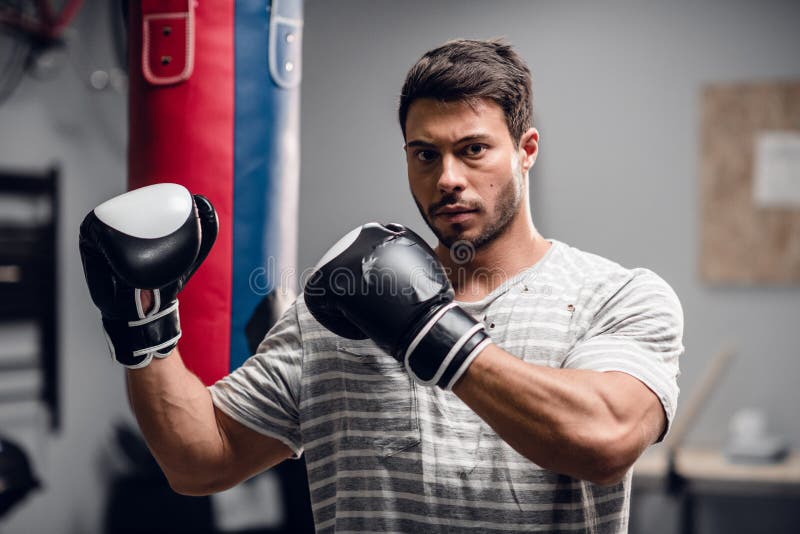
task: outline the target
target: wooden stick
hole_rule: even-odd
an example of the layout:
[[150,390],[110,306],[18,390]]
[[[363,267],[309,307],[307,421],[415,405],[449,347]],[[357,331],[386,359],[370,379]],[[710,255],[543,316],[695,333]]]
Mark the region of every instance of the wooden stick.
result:
[[684,408],[676,418],[664,443],[668,455],[673,455],[691,428],[700,412],[707,402],[713,391],[718,385],[723,373],[729,368],[734,352],[733,347],[726,347],[715,355],[706,370],[697,387],[687,401]]

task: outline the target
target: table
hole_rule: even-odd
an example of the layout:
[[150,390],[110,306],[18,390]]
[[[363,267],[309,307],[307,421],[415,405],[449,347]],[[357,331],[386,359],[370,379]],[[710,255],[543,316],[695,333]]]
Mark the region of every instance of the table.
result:
[[633,490],[661,490],[676,496],[680,501],[682,533],[690,534],[694,531],[696,498],[703,495],[748,496],[763,496],[800,497],[800,450],[792,450],[782,462],[771,464],[731,464],[720,449],[696,447],[677,447],[674,457],[674,469],[670,469],[668,451],[662,448],[655,447],[648,450],[634,465],[633,480]]

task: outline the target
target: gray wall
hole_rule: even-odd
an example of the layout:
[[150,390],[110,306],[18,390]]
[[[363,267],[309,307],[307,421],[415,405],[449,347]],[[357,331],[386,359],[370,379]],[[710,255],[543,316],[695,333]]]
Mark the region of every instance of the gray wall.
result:
[[[531,174],[533,218],[541,233],[632,266],[648,266],[667,280],[680,296],[685,311],[685,353],[680,381],[684,404],[713,355],[725,345],[735,346],[737,358],[686,439],[692,444],[718,446],[725,442],[730,417],[741,408],[754,406],[767,412],[771,428],[800,448],[800,424],[796,415],[800,397],[796,383],[800,373],[800,286],[713,288],[699,280],[698,132],[700,87],[710,82],[800,79],[800,1],[677,1],[663,2],[607,1],[345,1],[307,0],[305,24],[299,265],[307,268],[344,232],[365,220],[400,221],[428,233],[408,193],[401,135],[396,120],[396,103],[405,72],[424,51],[452,38],[507,37],[528,61],[534,76],[535,122],[541,133],[540,156]],[[699,532],[795,532],[797,512],[792,501],[702,499],[697,510]],[[631,532],[662,533],[679,531],[677,503],[655,494],[635,495]]]
[[573,1],[341,1],[309,0],[306,8],[302,116],[300,266],[310,266],[339,235],[364,220],[394,220],[425,229],[408,192],[400,132],[396,120],[396,103],[405,72],[422,53],[448,39],[506,36],[529,62],[534,78],[534,117],[541,134],[540,157],[531,174],[533,219],[542,234],[632,266],[646,266],[656,271],[675,288],[685,309],[685,352],[680,383],[685,398],[709,360],[724,344],[733,343],[739,356],[689,437],[690,442],[721,443],[732,412],[749,405],[766,409],[775,430],[786,434],[800,447],[800,427],[795,413],[800,400],[795,381],[800,374],[800,287],[711,288],[699,279],[698,162],[699,90],[705,82],[800,79],[800,3],[791,1],[613,2]]
[[[309,267],[342,233],[367,220],[396,220],[424,230],[406,186],[402,141],[395,119],[396,101],[405,71],[426,49],[452,38],[507,36],[529,62],[534,74],[536,120],[542,136],[541,155],[531,176],[534,220],[542,233],[630,265],[649,266],[671,283],[684,302],[687,347],[680,386],[690,392],[712,354],[725,343],[735,342],[740,356],[689,437],[695,443],[722,443],[730,414],[744,406],[763,407],[775,428],[800,445],[800,428],[794,415],[800,399],[795,383],[800,373],[799,288],[710,288],[698,279],[697,131],[699,89],[705,82],[799,78],[800,2],[699,2],[389,1],[308,0],[305,13],[299,268]],[[112,91],[89,90],[85,80],[90,69],[113,67],[104,2],[91,2],[78,23],[82,31],[70,42],[71,55],[50,81],[27,79],[0,111],[0,164],[43,167],[57,160],[63,169],[60,294],[64,430],[54,437],[34,431],[27,434],[46,488],[2,524],[5,532],[97,533],[107,479],[111,421],[129,418],[122,370],[108,363],[96,312],[86,293],[75,243],[79,221],[92,206],[124,189],[125,97]],[[644,510],[653,517],[664,517],[665,508]]]

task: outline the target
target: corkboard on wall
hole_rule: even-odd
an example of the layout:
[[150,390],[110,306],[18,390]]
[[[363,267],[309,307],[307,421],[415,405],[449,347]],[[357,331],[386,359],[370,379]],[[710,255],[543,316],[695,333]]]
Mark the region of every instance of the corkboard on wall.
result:
[[700,267],[702,279],[712,283],[745,285],[800,282],[800,206],[766,206],[754,200],[754,166],[757,139],[766,132],[788,132],[792,135],[800,133],[800,81],[794,82],[705,86],[702,92],[700,169],[701,241]]

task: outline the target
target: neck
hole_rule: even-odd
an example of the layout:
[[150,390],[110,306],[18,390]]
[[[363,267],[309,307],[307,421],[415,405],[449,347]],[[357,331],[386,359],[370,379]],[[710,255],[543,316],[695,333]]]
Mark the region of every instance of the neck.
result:
[[474,252],[474,257],[466,263],[459,263],[449,249],[440,243],[435,249],[438,257],[447,270],[456,295],[456,299],[462,301],[478,301],[507,280],[538,262],[550,247],[551,243],[544,239],[534,227],[526,198],[523,205],[512,222],[501,235]]

